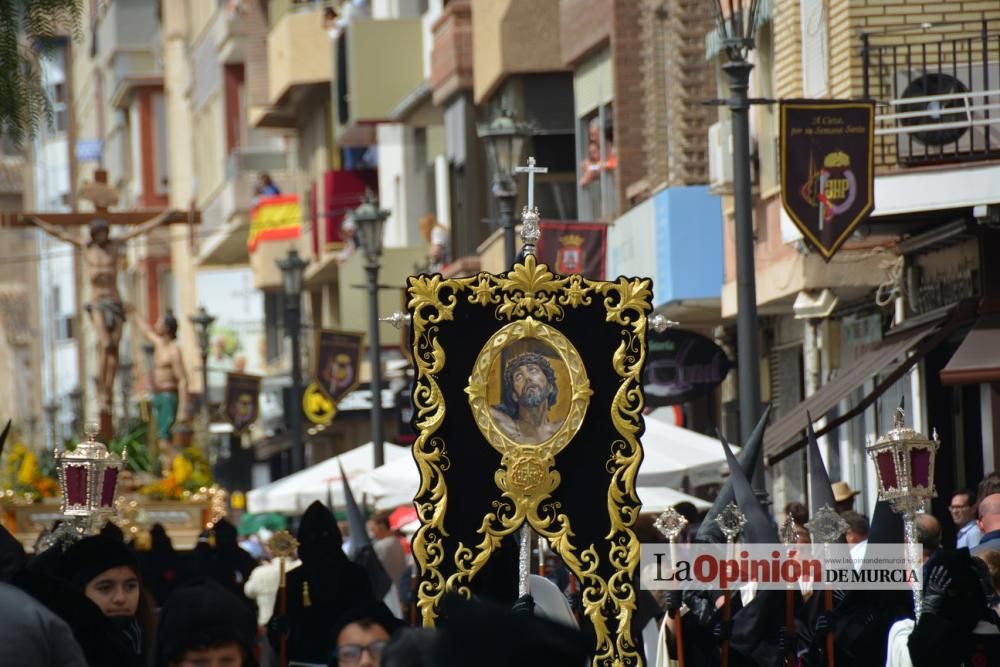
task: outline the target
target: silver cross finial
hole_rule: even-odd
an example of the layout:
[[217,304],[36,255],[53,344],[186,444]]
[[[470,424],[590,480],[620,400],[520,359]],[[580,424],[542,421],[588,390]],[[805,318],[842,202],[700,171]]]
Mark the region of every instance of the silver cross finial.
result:
[[527,207],[529,212],[534,210],[534,173],[548,173],[548,168],[536,166],[535,158],[533,156],[528,158],[528,162],[527,166],[514,166],[515,173],[528,173]]

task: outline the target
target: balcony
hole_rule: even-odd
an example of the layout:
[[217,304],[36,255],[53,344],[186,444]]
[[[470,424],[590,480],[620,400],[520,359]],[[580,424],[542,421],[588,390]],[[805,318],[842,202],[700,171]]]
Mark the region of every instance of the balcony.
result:
[[296,107],[304,95],[314,88],[330,84],[333,72],[333,61],[329,36],[323,26],[323,5],[316,2],[307,3],[272,0],[270,7],[270,26],[267,42],[268,74],[268,99],[270,108],[256,114],[250,121],[256,126],[282,127],[294,124]]
[[273,148],[248,147],[235,149],[228,157],[226,165],[226,179],[222,187],[199,203],[203,214],[202,240],[197,261],[201,267],[241,265],[248,263],[247,238],[249,226],[249,212],[251,208],[257,174],[267,172],[280,187],[285,187],[289,172],[287,156],[282,150]]
[[899,36],[865,35],[862,51],[863,94],[877,101],[875,161],[877,172],[883,174],[901,168],[982,161],[1000,158],[1000,22],[983,21],[979,34],[934,41],[925,33],[904,36],[901,43],[871,45],[870,41],[879,38],[900,40]]
[[335,129],[336,140],[342,145],[364,145],[370,142],[370,126],[377,122],[391,121],[396,106],[423,83],[422,22],[418,18],[385,20],[365,19],[354,19],[346,28],[336,41]]
[[431,82],[434,104],[442,106],[455,94],[464,90],[471,90],[473,83],[471,4],[467,0],[449,3],[443,13],[433,26],[433,46],[431,56]]

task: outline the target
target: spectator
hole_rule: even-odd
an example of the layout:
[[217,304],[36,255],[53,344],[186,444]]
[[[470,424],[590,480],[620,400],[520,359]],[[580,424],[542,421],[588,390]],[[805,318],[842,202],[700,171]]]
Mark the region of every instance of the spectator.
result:
[[[280,559],[275,558],[271,561],[262,563],[252,570],[244,586],[244,593],[246,597],[256,602],[258,612],[257,617],[259,626],[266,626],[273,613],[280,585]],[[290,558],[285,560],[285,569],[286,573],[301,565],[301,561],[296,558]]]
[[917,516],[916,521],[918,540],[923,547],[923,561],[924,563],[940,549],[941,541],[941,524],[933,515],[927,514],[921,514]]
[[854,509],[854,498],[861,492],[852,490],[848,483],[844,481],[839,481],[832,484],[832,489],[836,506],[835,508],[838,513],[843,513]]
[[5,621],[0,626],[0,664],[27,667],[86,667],[86,663],[80,646],[74,638],[70,626],[35,599],[20,589],[5,583],[0,583],[0,613]]
[[851,545],[855,545],[867,540],[869,532],[869,522],[867,518],[859,513],[852,510],[843,513],[841,516],[848,525],[845,535],[847,543]]
[[983,498],[979,505],[979,527],[982,533],[982,538],[979,544],[971,550],[974,555],[981,555],[984,551],[995,550],[1000,551],[1000,493],[994,493]]
[[258,176],[257,181],[256,194],[259,196],[264,197],[280,195],[281,191],[273,181],[269,174],[265,172],[261,172]]
[[205,579],[194,585],[177,589],[170,597],[162,612],[156,646],[155,667],[187,667],[191,665],[225,665],[229,667],[257,667],[253,652],[256,638],[254,615],[251,608],[238,596],[214,581]]
[[373,545],[375,552],[390,578],[394,582],[398,582],[407,565],[404,550],[398,536],[390,529],[389,517],[392,512],[382,511],[373,516],[369,523],[369,530],[373,539]]
[[955,493],[952,497],[949,511],[952,519],[957,529],[957,535],[956,548],[966,547],[971,549],[978,545],[983,536],[976,521],[976,493],[970,489],[964,489]]
[[986,475],[978,486],[976,497],[979,499],[985,499],[986,497],[995,493],[1000,493],[1000,473],[994,471]]
[[791,515],[792,519],[796,526],[804,526],[808,521],[808,511],[805,505],[800,502],[793,501],[786,504],[784,511],[785,516]]

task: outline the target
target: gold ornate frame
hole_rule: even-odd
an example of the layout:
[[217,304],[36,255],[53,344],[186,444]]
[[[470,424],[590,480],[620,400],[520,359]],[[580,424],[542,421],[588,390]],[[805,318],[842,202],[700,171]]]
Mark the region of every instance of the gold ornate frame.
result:
[[[471,597],[470,583],[505,538],[526,522],[546,539],[584,586],[583,608],[597,635],[593,664],[620,667],[642,663],[629,629],[636,604],[634,576],[639,560],[639,542],[632,528],[640,508],[635,486],[642,453],[638,437],[643,406],[641,371],[646,352],[647,313],[652,309],[650,280],[619,278],[617,282],[592,281],[577,275],[558,277],[530,256],[505,275],[479,274],[473,277],[446,280],[439,275],[410,276],[408,308],[412,316],[415,369],[414,401],[419,435],[412,449],[422,478],[415,501],[421,525],[413,540],[413,552],[421,573],[417,602],[425,627],[435,626],[438,605],[447,590]],[[450,466],[445,439],[436,433],[444,422],[447,407],[437,378],[448,358],[437,337],[442,325],[452,320],[459,299],[492,310],[496,320],[511,322],[500,329],[506,336],[541,337],[568,356],[572,382],[571,409],[557,434],[539,445],[520,445],[504,437],[490,437],[490,422],[483,434],[503,455],[494,479],[502,495],[480,522],[478,545],[460,543],[449,553],[444,542],[448,497],[445,473]],[[593,543],[581,551],[575,543],[570,519],[549,496],[560,484],[560,473],[552,468],[555,454],[569,443],[586,414],[591,392],[579,355],[568,338],[542,321],[560,321],[568,308],[595,307],[595,299],[602,299],[604,321],[619,327],[621,341],[609,362],[619,381],[608,415],[618,435],[608,446],[605,466],[611,476],[606,505],[611,528],[599,551]],[[493,356],[506,344],[498,331],[480,353],[466,390],[480,430],[491,421],[485,398],[485,382]],[[597,572],[603,559],[614,572],[610,576]],[[455,570],[446,576],[444,563],[450,557]],[[613,637],[608,622],[617,621]],[[575,363],[582,374],[572,375]]]

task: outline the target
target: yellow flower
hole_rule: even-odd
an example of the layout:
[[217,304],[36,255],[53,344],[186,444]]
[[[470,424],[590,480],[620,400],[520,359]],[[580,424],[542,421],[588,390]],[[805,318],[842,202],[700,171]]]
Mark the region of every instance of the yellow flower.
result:
[[173,459],[172,466],[172,475],[177,484],[183,484],[190,476],[193,470],[192,464],[183,455],[178,455]]
[[33,485],[39,477],[39,470],[37,460],[33,452],[26,451],[18,472],[18,482],[23,485],[28,486]]

